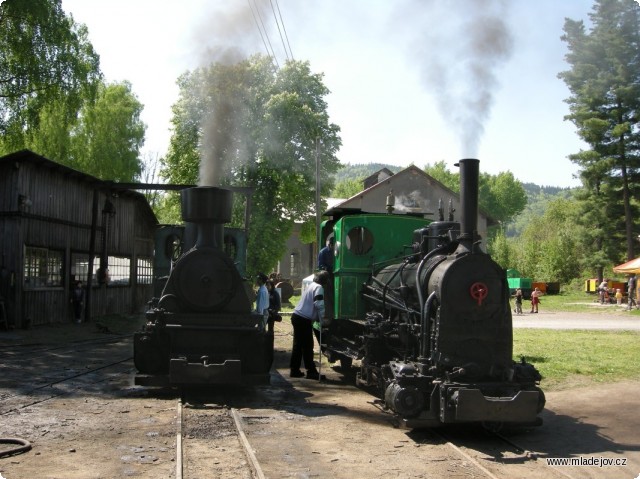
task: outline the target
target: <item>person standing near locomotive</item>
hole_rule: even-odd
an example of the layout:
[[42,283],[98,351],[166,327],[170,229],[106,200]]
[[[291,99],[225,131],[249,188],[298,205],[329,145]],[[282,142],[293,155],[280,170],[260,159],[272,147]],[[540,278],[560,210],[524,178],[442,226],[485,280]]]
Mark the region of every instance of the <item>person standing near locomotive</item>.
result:
[[628,310],[631,310],[635,306],[637,306],[636,301],[636,290],[637,284],[635,274],[630,274],[627,285],[628,299]]
[[334,265],[335,255],[334,251],[335,245],[335,237],[332,236],[327,239],[326,246],[319,251],[318,258],[318,270],[327,272],[328,276],[327,283],[324,288],[325,294],[325,318],[329,320],[333,319],[334,283]]
[[314,352],[313,323],[321,320],[324,316],[324,286],[328,283],[329,275],[328,271],[319,271],[314,275],[313,282],[307,286],[300,300],[294,309],[291,319],[293,328],[293,343],[290,364],[290,377],[297,378],[305,376],[300,368],[303,360],[305,366],[307,379],[321,379],[313,358]]
[[540,298],[543,294],[539,289],[537,286],[532,292],[531,295],[531,309],[530,313],[538,313],[538,306],[540,302]]
[[71,295],[71,302],[73,306],[74,315],[74,319],[77,324],[82,324],[82,312],[85,294],[84,289],[81,281],[77,281],[74,289]]
[[282,321],[282,317],[278,313],[281,308],[281,303],[280,296],[278,292],[275,288],[274,281],[269,279],[266,283],[266,287],[268,292],[269,297],[268,318],[268,331],[273,333],[274,322],[278,321],[278,322]]
[[256,280],[256,284],[258,285],[258,289],[256,299],[256,305],[255,312],[263,316],[264,318],[264,324],[266,324],[268,319],[269,299],[269,295],[267,289],[265,285],[268,279],[264,273],[258,273]]

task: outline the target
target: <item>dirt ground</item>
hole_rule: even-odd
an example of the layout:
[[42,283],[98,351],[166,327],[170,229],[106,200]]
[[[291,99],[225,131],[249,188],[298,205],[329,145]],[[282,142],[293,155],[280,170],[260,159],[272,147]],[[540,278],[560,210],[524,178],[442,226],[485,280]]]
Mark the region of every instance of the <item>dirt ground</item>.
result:
[[[640,382],[632,381],[583,387],[547,393],[547,406],[543,414],[543,427],[509,434],[508,438],[537,455],[538,460],[486,439],[473,430],[446,431],[458,447],[485,466],[483,471],[438,436],[395,428],[390,417],[373,404],[374,397],[348,383],[340,372],[323,363],[324,382],[288,378],[288,352],[291,345],[290,325],[286,318],[276,326],[276,356],[271,385],[228,394],[223,398],[243,416],[246,434],[266,477],[405,478],[448,477],[551,477],[636,478],[640,473],[640,416],[637,412]],[[0,474],[6,479],[31,478],[118,478],[123,477],[176,478],[176,397],[133,386],[133,368],[131,360],[122,362],[121,368],[99,376],[99,383],[83,382],[55,385],[32,391],[34,385],[50,383],[46,368],[75,354],[66,350],[52,351],[48,360],[33,359],[16,369],[12,352],[28,345],[67,344],[106,335],[104,330],[92,323],[79,326],[68,325],[31,331],[0,332],[0,437],[21,437],[33,443],[33,450],[20,455],[0,458]],[[207,431],[198,430],[198,416],[207,417],[207,407],[221,413],[226,409],[211,405],[218,399],[209,397],[210,404],[189,405],[186,410],[185,446],[187,450],[184,478],[250,478],[238,440],[231,434],[228,419]],[[125,338],[83,353],[72,369],[99,368],[101,364],[131,355],[131,341]],[[553,467],[546,465],[545,458],[626,459],[625,467]],[[25,403],[28,398],[31,405],[12,412],[12,405]],[[54,392],[66,392],[63,396],[47,400]]]

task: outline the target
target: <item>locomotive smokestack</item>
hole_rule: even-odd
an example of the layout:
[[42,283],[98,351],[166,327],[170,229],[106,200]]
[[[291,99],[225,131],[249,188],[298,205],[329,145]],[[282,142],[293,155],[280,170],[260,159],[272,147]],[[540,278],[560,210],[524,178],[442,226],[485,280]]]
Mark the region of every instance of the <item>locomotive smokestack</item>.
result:
[[479,160],[475,159],[463,159],[456,165],[460,167],[460,200],[462,209],[460,223],[461,233],[459,237],[460,244],[470,251],[477,237],[478,199],[479,183]]
[[186,222],[195,224],[197,228],[197,238],[195,246],[202,247],[222,248],[224,237],[224,229],[223,225],[231,220],[232,210],[232,191],[215,187],[196,187],[186,189],[181,191],[182,209],[182,219]]

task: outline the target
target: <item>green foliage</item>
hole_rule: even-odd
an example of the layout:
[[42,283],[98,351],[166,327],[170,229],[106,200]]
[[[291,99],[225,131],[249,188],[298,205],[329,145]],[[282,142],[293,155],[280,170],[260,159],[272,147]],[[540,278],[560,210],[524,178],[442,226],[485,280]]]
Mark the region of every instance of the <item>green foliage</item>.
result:
[[56,120],[64,125],[72,124],[84,99],[92,96],[96,83],[100,79],[99,58],[88,40],[86,27],[75,24],[71,17],[67,17],[61,7],[61,0],[5,0],[0,7],[0,147],[5,153],[24,147],[25,135],[38,127],[41,116],[40,111],[47,110],[45,117],[52,121],[53,110],[58,115]]
[[511,172],[502,172],[494,176],[485,173],[481,174],[480,183],[480,196],[479,198],[480,206],[488,212],[495,219],[502,223],[508,223],[523,210],[527,202],[526,193],[521,183],[515,179]]
[[74,167],[101,179],[128,182],[138,179],[142,170],[142,163],[139,157],[144,140],[145,126],[139,118],[143,107],[132,92],[128,82],[105,85],[101,83],[95,102],[86,102],[81,109],[79,123],[74,133],[72,155],[69,161]]
[[145,126],[140,120],[142,106],[132,93],[130,83],[103,84],[99,66],[99,58],[88,39],[88,32],[85,26],[75,24],[72,18],[65,15],[60,0],[7,0],[0,5],[0,154],[27,148],[58,162],[103,179],[128,182],[138,178],[143,168],[138,154],[144,140]]
[[354,179],[347,179],[343,180],[336,184],[334,188],[331,193],[331,196],[335,198],[350,198],[363,191],[363,182],[364,178],[358,178]]
[[[284,252],[286,240],[291,233],[294,220],[313,224],[315,216],[315,185],[316,160],[319,160],[322,195],[326,196],[332,188],[331,177],[339,167],[336,154],[340,145],[339,128],[329,122],[325,97],[329,93],[323,83],[321,75],[311,73],[308,63],[291,61],[279,70],[274,69],[269,59],[261,55],[231,65],[218,63],[185,74],[179,80],[180,98],[173,108],[173,133],[168,154],[164,161],[163,176],[174,183],[198,183],[202,185],[239,186],[253,187],[248,266],[249,271],[270,271]],[[235,207],[234,217],[237,223],[241,219],[240,209]]]
[[569,88],[571,94],[567,101],[571,113],[565,117],[576,125],[580,137],[588,144],[590,149],[569,156],[581,169],[580,174],[583,185],[583,194],[579,199],[583,204],[582,224],[594,229],[588,233],[592,241],[586,244],[597,277],[602,277],[603,264],[620,259],[620,244],[626,244],[626,259],[634,256],[635,236],[633,218],[637,216],[638,208],[633,199],[637,193],[640,182],[640,119],[637,113],[640,108],[640,63],[638,59],[638,46],[640,42],[640,8],[636,3],[626,0],[596,0],[590,17],[592,26],[588,33],[582,21],[565,19],[563,39],[569,48],[566,57],[570,69],[559,74]]
[[333,176],[336,183],[339,183],[346,180],[364,179],[377,172],[385,168],[396,174],[402,167],[379,163],[369,163],[367,164],[352,164],[342,165],[338,171]]
[[560,198],[569,199],[573,198],[574,191],[566,188],[546,187],[540,187],[531,183],[523,184],[527,197],[527,202],[523,210],[510,222],[505,227],[505,233],[507,237],[520,236],[529,223],[537,216],[542,216],[547,209],[551,201]]
[[[503,172],[495,176],[484,173],[480,173],[479,184],[479,206],[498,222],[505,224],[509,222],[524,209],[527,202],[526,193],[521,183],[515,179],[511,172]],[[459,193],[459,172],[454,173],[449,171],[444,161],[440,161],[432,165],[427,164],[424,169],[426,173],[453,191]]]
[[449,171],[444,160],[440,160],[433,165],[427,164],[424,168],[425,172],[448,188],[455,192],[459,192],[459,173]]
[[503,268],[516,268],[524,277],[531,277],[538,281],[546,281],[566,283],[584,274],[584,258],[582,254],[583,247],[580,241],[582,229],[578,224],[578,218],[580,211],[578,203],[561,197],[557,197],[550,201],[543,215],[530,217],[528,224],[520,236],[516,238],[506,238],[502,235],[497,235],[489,244],[489,250]]
[[504,229],[498,229],[498,230],[491,240],[488,242],[487,249],[493,260],[497,262],[504,270],[512,268],[515,263],[513,258],[514,252],[509,243],[504,233]]

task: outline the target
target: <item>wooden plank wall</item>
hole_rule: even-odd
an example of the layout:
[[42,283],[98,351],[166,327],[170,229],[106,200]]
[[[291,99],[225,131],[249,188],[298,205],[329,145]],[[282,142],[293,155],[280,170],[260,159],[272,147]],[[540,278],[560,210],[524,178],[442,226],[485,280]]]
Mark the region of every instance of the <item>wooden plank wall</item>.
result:
[[[63,285],[55,288],[23,289],[23,254],[25,245],[62,251],[64,255],[64,271],[70,272],[71,253],[89,253],[90,245],[94,188],[103,184],[83,175],[62,170],[47,162],[22,161],[17,168],[13,163],[0,163],[0,248],[2,264],[8,271],[15,271],[15,286],[10,294],[16,327],[58,323],[71,320],[69,273],[65,278]],[[139,257],[153,258],[153,238],[156,225],[145,198],[124,191],[114,195],[101,190],[98,195],[97,231],[94,254],[99,255],[102,249],[103,208],[107,197],[115,208],[107,240],[107,253],[111,256],[123,256],[131,258],[131,266],[134,271]],[[142,312],[152,295],[152,285],[135,285],[133,279],[128,286],[102,286],[92,288],[91,311],[93,317],[116,313]],[[21,212],[18,206],[18,195],[27,196],[32,204]]]

